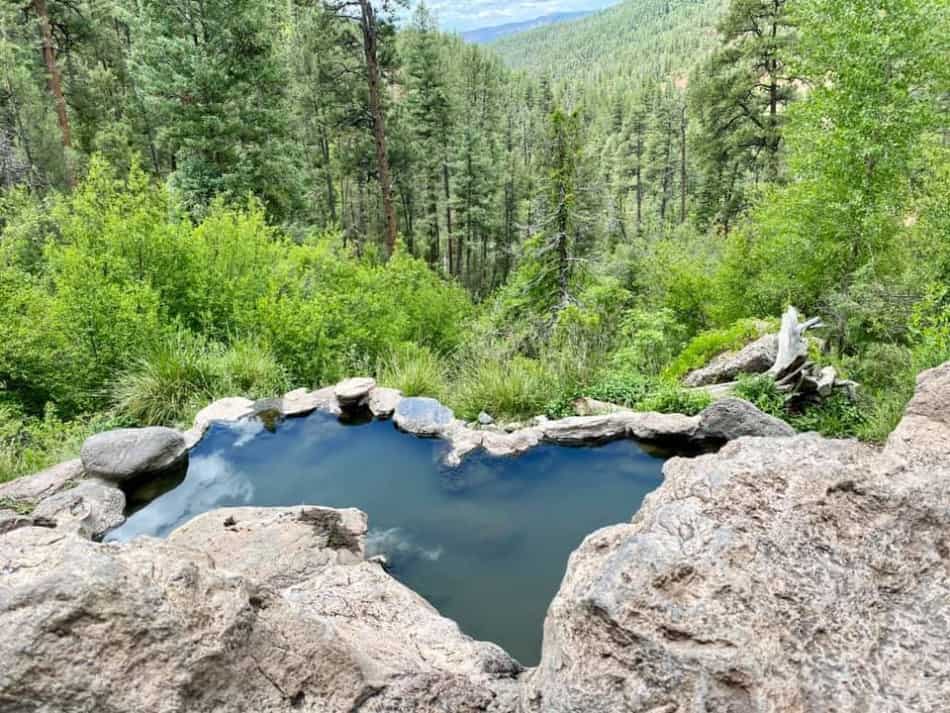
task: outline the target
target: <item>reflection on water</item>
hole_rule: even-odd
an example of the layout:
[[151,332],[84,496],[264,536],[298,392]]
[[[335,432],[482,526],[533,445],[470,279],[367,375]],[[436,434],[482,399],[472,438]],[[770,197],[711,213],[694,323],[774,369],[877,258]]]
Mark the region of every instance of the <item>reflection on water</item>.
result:
[[525,664],[535,664],[539,656],[543,617],[563,575],[568,556],[586,534],[602,526],[630,520],[645,495],[660,484],[663,453],[648,454],[632,441],[621,441],[594,448],[539,447],[518,458],[473,457],[455,470],[440,466],[444,442],[418,439],[397,432],[389,421],[344,425],[326,414],[316,413],[306,418],[284,421],[269,429],[256,421],[214,426],[193,452],[185,481],[136,512],[106,539],[126,540],[139,535],[164,536],[194,516],[222,506],[284,506],[304,504],[360,508],[368,513],[371,530],[366,541],[369,554],[386,554],[394,575],[419,592],[472,636],[499,643]]

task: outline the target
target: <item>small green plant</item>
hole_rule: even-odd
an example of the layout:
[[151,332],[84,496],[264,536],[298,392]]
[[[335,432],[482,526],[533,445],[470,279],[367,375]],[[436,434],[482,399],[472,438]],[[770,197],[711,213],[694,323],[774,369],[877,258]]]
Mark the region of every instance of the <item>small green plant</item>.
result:
[[712,399],[709,394],[704,391],[696,391],[685,389],[669,384],[661,384],[658,388],[648,394],[635,404],[635,410],[642,411],[653,411],[663,413],[679,413],[687,415],[696,415],[712,403]]
[[220,368],[210,354],[211,346],[203,339],[195,336],[185,330],[178,330],[167,340],[159,345],[118,378],[113,388],[114,403],[119,412],[144,425],[172,425],[182,420],[192,411],[213,399],[220,376]]
[[798,431],[805,432],[814,431],[828,437],[838,438],[853,437],[864,432],[868,424],[866,406],[859,401],[852,401],[845,393],[836,393],[818,405],[807,408],[800,414],[792,416],[787,419]]
[[461,418],[474,419],[483,410],[497,418],[521,419],[540,414],[551,399],[551,395],[559,392],[556,381],[539,362],[525,357],[493,358],[482,356],[481,358],[471,357],[462,364],[456,388],[450,400],[450,404]]
[[773,379],[767,376],[757,375],[741,375],[734,390],[735,395],[750,402],[765,413],[781,418],[786,418],[785,397],[778,389]]
[[399,389],[405,396],[427,396],[439,398],[443,394],[445,385],[444,365],[442,359],[428,349],[410,344],[406,344],[394,350],[385,358],[381,360],[377,369],[377,377],[380,383],[389,387]]

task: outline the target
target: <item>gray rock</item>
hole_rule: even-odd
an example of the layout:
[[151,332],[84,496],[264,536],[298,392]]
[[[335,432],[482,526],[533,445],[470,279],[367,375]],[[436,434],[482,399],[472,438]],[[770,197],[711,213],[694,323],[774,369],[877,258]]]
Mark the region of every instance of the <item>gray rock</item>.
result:
[[408,397],[401,400],[395,410],[393,417],[395,423],[400,429],[419,436],[432,437],[439,435],[454,422],[454,414],[450,409],[434,399],[426,397]]
[[625,411],[620,411],[607,414],[570,417],[547,422],[541,427],[545,441],[568,445],[575,445],[605,441],[626,437],[631,423],[635,420],[633,412]]
[[678,445],[687,445],[694,439],[699,426],[700,419],[695,416],[688,416],[681,414],[665,414],[654,412],[638,412],[633,415],[628,423],[627,434],[639,440]]
[[358,377],[344,380],[337,384],[334,389],[336,397],[340,403],[344,407],[361,403],[375,387],[376,383],[374,379],[367,377]]
[[402,398],[402,392],[396,389],[381,387],[376,387],[369,393],[369,407],[372,414],[377,418],[386,419],[391,418],[399,403]]
[[478,414],[477,420],[480,425],[485,426],[490,425],[494,423],[494,419],[489,414],[483,411]]
[[193,430],[202,435],[213,422],[232,422],[248,416],[253,412],[255,401],[242,397],[228,397],[218,400],[203,409],[196,415]]
[[89,475],[120,482],[144,475],[158,473],[183,466],[187,461],[188,451],[182,434],[175,430],[161,427],[149,427],[137,429],[119,429],[94,435],[85,441],[81,450],[81,458],[84,469]]
[[692,372],[684,378],[684,384],[689,387],[700,387],[734,381],[740,374],[761,374],[767,372],[774,363],[778,353],[778,335],[770,334],[761,337],[737,352],[727,352],[716,357],[707,366]]
[[789,438],[740,439],[725,446],[718,454],[666,462],[663,485],[649,497],[631,523],[613,526],[591,534],[570,558],[567,574],[545,620],[542,662],[527,680],[522,697],[523,710],[549,713],[653,711],[728,711],[742,713],[908,710],[939,713],[950,699],[950,578],[946,577],[950,501],[950,364],[922,376],[908,413],[883,452],[852,441],[831,441],[810,433]]
[[73,533],[85,538],[96,539],[123,523],[126,500],[124,493],[112,483],[94,478],[87,478],[74,487],[65,489],[41,501],[30,514],[34,521],[47,524],[55,524],[58,531]]
[[[0,708],[11,713],[32,711],[198,713],[352,713],[514,712],[520,666],[495,645],[472,641],[416,594],[336,540],[336,527],[358,539],[366,524],[361,513],[314,508],[248,509],[211,513],[190,529],[180,529],[168,543],[146,538],[120,545],[103,545],[51,530],[27,527],[0,536],[0,629],[14,633],[0,638]],[[316,514],[311,523],[300,519],[307,513]]]
[[288,417],[303,416],[318,410],[330,413],[339,414],[340,410],[333,387],[327,387],[313,391],[301,388],[288,392],[282,398],[281,411]]
[[749,402],[739,398],[729,397],[715,402],[704,410],[700,415],[696,436],[697,439],[724,442],[747,436],[774,437],[789,437],[795,435],[795,430],[785,421],[766,414]]
[[81,459],[73,459],[48,468],[33,475],[22,477],[7,483],[0,485],[0,501],[4,501],[31,506],[40,500],[56,493],[84,477],[84,471]]
[[306,506],[287,508],[266,508],[244,507],[219,509],[200,515],[172,532],[168,539],[169,543],[207,552],[214,560],[216,566],[230,570],[276,587],[284,587],[299,583],[329,564],[354,564],[363,561],[367,526],[366,514],[354,509],[339,510]]

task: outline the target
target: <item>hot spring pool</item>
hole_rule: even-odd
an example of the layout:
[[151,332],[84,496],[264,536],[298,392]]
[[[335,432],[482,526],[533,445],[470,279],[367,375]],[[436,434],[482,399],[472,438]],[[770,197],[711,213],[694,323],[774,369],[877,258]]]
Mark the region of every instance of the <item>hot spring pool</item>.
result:
[[667,455],[626,440],[586,449],[542,445],[516,458],[469,457],[459,468],[447,469],[438,462],[447,445],[442,441],[420,439],[398,432],[391,422],[378,421],[348,426],[330,415],[317,412],[305,418],[285,420],[268,431],[260,421],[213,425],[192,453],[185,480],[137,509],[107,540],[127,540],[138,535],[164,536],[196,515],[219,507],[314,505],[360,508],[369,515],[368,554],[386,554],[393,575],[422,595],[472,637],[496,642],[527,666],[538,662],[544,616],[564,573],[569,554],[585,536],[599,527],[629,520],[647,494],[660,485],[662,464]]

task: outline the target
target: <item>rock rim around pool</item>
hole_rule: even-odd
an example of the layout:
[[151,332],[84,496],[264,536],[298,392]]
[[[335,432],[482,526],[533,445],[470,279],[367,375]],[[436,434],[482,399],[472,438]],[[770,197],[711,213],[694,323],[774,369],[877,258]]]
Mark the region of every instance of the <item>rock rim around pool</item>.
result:
[[82,531],[25,525],[0,536],[0,701],[0,710],[116,713],[120,711],[374,713],[551,713],[706,710],[745,713],[908,710],[917,713],[943,713],[950,698],[950,578],[947,574],[950,524],[950,364],[922,374],[907,413],[883,449],[809,434],[786,438],[739,438],[715,454],[667,461],[664,480],[631,521],[591,533],[573,554],[545,620],[541,664],[526,673],[496,645],[473,641],[380,567],[357,556],[364,521],[356,512],[287,508],[214,511],[164,541],[145,539],[119,545],[94,543]]
[[84,470],[88,475],[119,483],[150,475],[154,475],[182,468],[187,464],[188,451],[185,439],[181,433],[173,429],[160,427],[118,429],[94,435],[86,440],[81,449],[80,456]]

